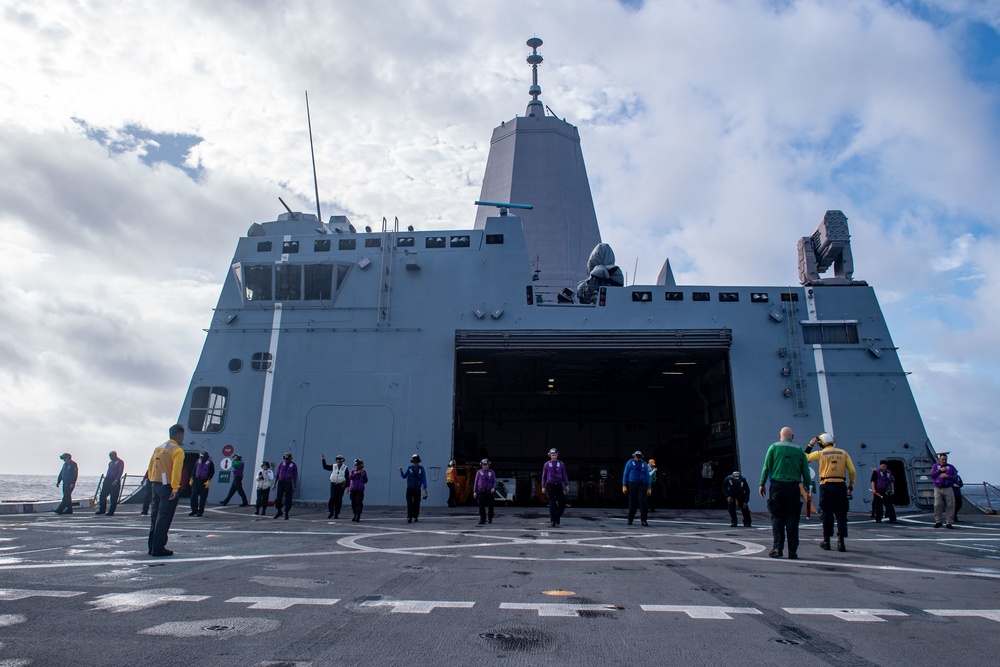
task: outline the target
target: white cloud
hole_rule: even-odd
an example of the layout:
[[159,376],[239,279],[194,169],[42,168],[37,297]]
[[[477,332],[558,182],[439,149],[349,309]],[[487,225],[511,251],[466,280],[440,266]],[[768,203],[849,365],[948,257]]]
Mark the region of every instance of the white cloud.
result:
[[[894,3],[805,1],[792,3],[648,2],[636,13],[609,1],[328,3],[175,2],[159,6],[0,1],[0,170],[0,215],[1,351],[7,361],[0,374],[0,436],[6,441],[38,441],[40,460],[23,464],[22,472],[55,468],[57,454],[71,446],[101,453],[114,444],[129,462],[142,458],[176,416],[237,237],[251,224],[280,213],[279,194],[296,210],[314,210],[303,92],[309,90],[324,215],[347,213],[358,227],[394,217],[423,229],[471,227],[493,126],[525,110],[530,73],[523,40],[535,33],[543,38],[542,99],[579,128],[602,231],[629,277],[651,283],[668,256],[680,282],[707,284],[797,284],[796,240],[813,231],[827,209],[842,209],[851,220],[857,276],[876,286],[933,440],[983,434],[997,396],[1000,271],[995,268],[1000,192],[993,182],[1000,168],[996,86],[974,81],[963,69],[960,26],[975,19],[1000,24],[987,3],[935,2],[947,20],[937,27]],[[111,133],[133,124],[157,133],[201,136],[185,163],[205,170],[197,183],[172,165],[144,165],[138,150],[115,154],[84,136],[74,118]],[[1000,462],[978,467],[1000,480]]]

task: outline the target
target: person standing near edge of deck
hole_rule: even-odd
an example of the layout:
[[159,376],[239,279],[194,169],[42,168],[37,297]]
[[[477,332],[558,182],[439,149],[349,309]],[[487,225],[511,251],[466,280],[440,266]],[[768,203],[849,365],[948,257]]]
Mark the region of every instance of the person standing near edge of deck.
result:
[[173,555],[173,551],[166,549],[168,533],[179,499],[182,472],[185,456],[181,446],[185,436],[185,429],[181,424],[175,424],[168,430],[169,440],[155,448],[148,465],[147,473],[152,489],[151,493],[150,528],[147,541],[148,554],[154,557],[167,557]]
[[[807,489],[811,480],[806,454],[793,441],[795,432],[789,427],[783,427],[779,434],[779,441],[771,444],[766,453],[760,479],[759,490],[760,496],[764,499],[767,480],[771,481],[767,505],[771,515],[773,546],[768,556],[781,559],[787,534],[788,559],[798,559],[797,550],[799,543],[798,530],[802,504],[800,492],[800,484]],[[811,503],[811,494],[807,494],[806,500]]]
[[63,461],[63,465],[57,478],[57,488],[62,484],[62,502],[53,512],[57,514],[73,514],[72,501],[72,494],[78,478],[78,467],[77,462],[73,461],[70,453],[63,453],[59,458]]
[[566,507],[565,492],[569,482],[568,475],[564,462],[558,460],[559,453],[557,449],[553,448],[548,451],[550,459],[543,466],[541,483],[547,497],[550,516],[550,525],[554,527],[560,525],[560,521]]

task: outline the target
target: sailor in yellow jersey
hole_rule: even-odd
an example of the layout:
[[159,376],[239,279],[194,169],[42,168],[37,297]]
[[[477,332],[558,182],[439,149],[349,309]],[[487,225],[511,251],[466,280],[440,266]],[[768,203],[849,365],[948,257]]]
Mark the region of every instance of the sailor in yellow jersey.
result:
[[834,446],[835,441],[832,435],[824,432],[812,439],[807,448],[807,452],[817,443],[821,446],[821,450],[808,453],[807,457],[810,462],[819,460],[820,507],[823,514],[823,539],[819,546],[825,550],[831,550],[830,539],[833,534],[834,519],[837,524],[837,547],[840,552],[846,551],[844,540],[847,536],[847,514],[849,506],[848,494],[852,493],[857,473],[848,452]]
[[149,555],[156,557],[172,556],[173,552],[165,548],[174,512],[178,503],[184,457],[182,445],[186,431],[182,425],[176,424],[169,428],[169,440],[155,448],[148,466],[148,482],[152,485],[151,523],[147,542]]

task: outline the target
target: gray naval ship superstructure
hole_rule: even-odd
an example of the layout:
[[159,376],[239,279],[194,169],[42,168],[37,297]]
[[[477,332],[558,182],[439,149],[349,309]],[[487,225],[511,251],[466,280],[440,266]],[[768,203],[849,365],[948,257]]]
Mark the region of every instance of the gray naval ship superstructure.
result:
[[[932,449],[873,288],[854,278],[847,218],[839,211],[818,212],[816,232],[798,240],[799,286],[718,286],[677,284],[666,260],[654,285],[625,285],[610,246],[602,243],[577,128],[543,105],[537,77],[541,39],[528,40],[533,79],[526,113],[495,128],[473,229],[424,231],[383,220],[382,229],[357,231],[348,219],[287,211],[273,221],[253,224],[238,244],[180,415],[189,458],[204,449],[228,469],[230,446],[245,459],[248,487],[262,461],[278,462],[289,451],[301,469],[297,500],[324,500],[329,494],[329,475],[320,465],[320,455],[363,459],[369,476],[366,504],[403,505],[405,485],[397,470],[418,453],[427,469],[433,506],[445,504],[444,468],[455,458],[464,477],[488,456],[514,504],[538,504],[538,476],[550,448],[558,448],[570,474],[570,501],[579,506],[620,505],[622,465],[638,449],[660,469],[654,498],[657,508],[710,506],[725,475],[740,469],[755,487],[767,448],[783,425],[793,427],[801,444],[821,431],[831,432],[859,468],[852,510],[866,510],[870,470],[885,458],[897,477],[895,504],[910,509],[930,507]],[[217,501],[228,485],[216,483],[210,497]],[[764,502],[754,492],[751,509],[764,510]]]

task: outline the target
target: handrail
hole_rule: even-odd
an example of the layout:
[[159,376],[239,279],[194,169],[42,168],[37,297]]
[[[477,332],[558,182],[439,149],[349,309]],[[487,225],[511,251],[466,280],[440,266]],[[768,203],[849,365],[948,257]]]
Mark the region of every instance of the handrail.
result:
[[996,514],[996,510],[992,506],[990,499],[990,495],[989,490],[991,488],[1000,495],[1000,490],[996,487],[991,485],[984,481],[983,483],[984,491],[984,495],[986,496],[987,506],[987,510],[989,514]]

